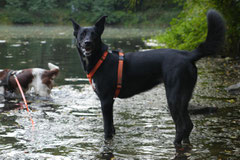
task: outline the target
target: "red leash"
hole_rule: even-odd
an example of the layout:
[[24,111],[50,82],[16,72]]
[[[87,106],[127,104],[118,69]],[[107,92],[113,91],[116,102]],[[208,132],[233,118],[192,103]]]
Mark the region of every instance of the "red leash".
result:
[[20,84],[16,76],[17,75],[13,75],[17,84],[23,99],[25,105],[28,113],[30,117],[30,119],[32,123],[32,127],[34,130],[34,122],[29,111],[29,110],[26,99],[23,92]]

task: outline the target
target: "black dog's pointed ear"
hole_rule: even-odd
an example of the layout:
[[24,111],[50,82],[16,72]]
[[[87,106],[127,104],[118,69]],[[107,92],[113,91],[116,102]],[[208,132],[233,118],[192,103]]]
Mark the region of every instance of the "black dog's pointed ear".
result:
[[72,21],[73,26],[74,30],[73,34],[76,38],[77,36],[78,30],[80,29],[80,25],[76,23],[73,19],[70,19],[70,21]]
[[104,29],[105,23],[107,16],[103,16],[96,22],[95,26],[97,30],[97,32],[101,35],[103,33]]

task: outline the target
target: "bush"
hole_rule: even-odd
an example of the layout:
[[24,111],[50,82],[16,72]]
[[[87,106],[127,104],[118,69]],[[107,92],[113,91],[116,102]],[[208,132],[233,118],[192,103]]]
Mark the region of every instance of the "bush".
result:
[[186,50],[191,50],[197,47],[199,43],[205,40],[207,32],[206,12],[210,6],[203,5],[203,3],[198,3],[198,5],[190,8],[186,8],[189,6],[185,6],[184,10],[179,14],[178,18],[174,18],[171,23],[171,27],[167,29],[164,33],[155,37],[152,39],[156,39],[159,44],[167,44],[162,46],[156,47],[158,48],[172,48]]
[[199,1],[195,0],[186,0],[183,11],[179,15],[177,19],[173,19],[171,23],[171,27],[166,30],[167,31],[162,34],[151,38],[158,40],[156,41],[160,44],[166,44],[155,48],[172,48],[186,50],[191,50],[196,48],[199,44],[201,42],[205,40],[207,32],[207,25],[206,14],[209,9],[213,8],[220,11],[223,15],[226,20],[227,28],[226,42],[225,49],[224,53],[220,53],[225,56],[240,56],[240,23],[239,19],[240,7],[240,1],[238,0],[218,1],[220,0],[203,0]]
[[7,14],[7,12],[3,10],[0,10],[0,22],[3,24],[7,24],[11,23],[11,21],[8,17]]
[[31,14],[22,10],[15,10],[11,11],[11,13],[8,13],[8,15],[9,19],[13,22],[11,23],[18,24],[32,24],[33,22],[33,18]]
[[[0,8],[9,12],[8,17],[9,21],[15,24],[50,24],[62,24],[67,21],[70,25],[69,18],[73,18],[81,24],[84,25],[94,24],[98,18],[104,15],[108,16],[107,24],[112,25],[118,25],[133,26],[138,27],[139,25],[143,27],[145,25],[149,26],[153,26],[156,24],[159,26],[166,26],[169,22],[173,15],[183,7],[181,6],[177,6],[177,4],[172,2],[176,0],[169,0],[171,1],[163,0],[124,0],[118,1],[114,0],[100,0],[96,1],[88,0],[33,0],[5,0],[0,2],[2,5]],[[5,13],[0,10],[1,15]],[[5,21],[0,21],[0,23],[5,23],[6,19]],[[172,10],[174,14],[171,13]]]

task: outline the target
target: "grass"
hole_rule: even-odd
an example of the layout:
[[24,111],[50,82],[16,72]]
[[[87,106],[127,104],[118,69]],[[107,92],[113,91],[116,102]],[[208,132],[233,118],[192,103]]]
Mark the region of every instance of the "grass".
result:
[[[28,25],[24,26],[8,25],[0,25],[0,40],[4,40],[9,41],[12,39],[27,38],[72,38],[73,36],[73,30],[72,26],[36,26]],[[113,38],[111,37],[118,38],[125,38],[144,37],[148,37],[159,33],[163,30],[160,28],[142,28],[112,27],[106,27],[104,32],[103,35],[103,39],[106,38]]]

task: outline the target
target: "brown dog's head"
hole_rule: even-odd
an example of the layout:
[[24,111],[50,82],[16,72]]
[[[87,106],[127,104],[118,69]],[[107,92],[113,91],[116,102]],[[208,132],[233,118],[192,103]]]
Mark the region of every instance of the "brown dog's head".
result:
[[3,69],[5,70],[0,70],[0,86],[4,86],[9,84],[8,83],[7,77],[10,70],[8,69]]

